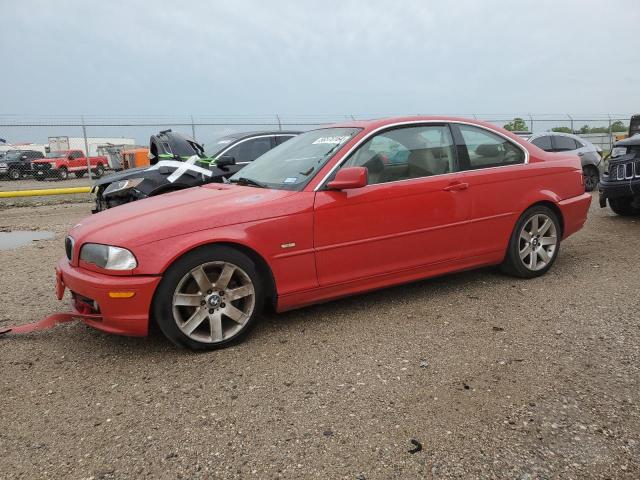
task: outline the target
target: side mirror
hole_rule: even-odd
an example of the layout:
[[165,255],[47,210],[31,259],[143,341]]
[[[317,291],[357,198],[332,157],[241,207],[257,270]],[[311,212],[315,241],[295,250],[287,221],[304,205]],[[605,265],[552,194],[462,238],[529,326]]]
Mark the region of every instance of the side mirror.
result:
[[334,179],[327,184],[327,188],[331,190],[342,190],[358,188],[362,188],[368,184],[368,170],[363,167],[349,167],[338,170],[338,171]]
[[222,155],[222,156],[217,159],[216,158],[215,165],[218,167],[224,167],[234,165],[236,164],[236,161],[234,157],[226,155]]

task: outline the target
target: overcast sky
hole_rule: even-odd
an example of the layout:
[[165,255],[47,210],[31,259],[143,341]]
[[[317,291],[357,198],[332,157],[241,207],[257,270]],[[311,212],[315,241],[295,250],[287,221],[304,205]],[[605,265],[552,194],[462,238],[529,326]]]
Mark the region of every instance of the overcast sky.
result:
[[1,16],[0,36],[1,102],[0,113],[21,114],[153,115],[168,114],[224,115],[307,114],[502,113],[520,112],[623,113],[639,110],[640,56],[637,52],[640,4],[637,0],[587,1],[433,1],[429,0],[347,1],[148,1],[64,1],[0,0]]

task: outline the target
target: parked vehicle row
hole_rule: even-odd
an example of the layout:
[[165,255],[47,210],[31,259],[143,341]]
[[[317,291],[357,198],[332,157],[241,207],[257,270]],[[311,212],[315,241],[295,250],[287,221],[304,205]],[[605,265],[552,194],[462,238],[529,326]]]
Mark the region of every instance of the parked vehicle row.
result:
[[562,241],[583,227],[592,196],[585,192],[579,156],[569,153],[549,153],[505,130],[483,122],[447,117],[408,117],[338,124],[303,133],[264,153],[229,178],[228,183],[211,183],[122,205],[84,219],[70,231],[65,241],[66,256],[57,264],[57,298],[70,289],[75,314],[90,326],[110,333],[145,336],[152,321],[176,345],[197,349],[219,348],[239,339],[253,327],[265,304],[280,312],[356,293],[481,266],[499,265],[504,272],[524,279],[546,273],[556,261]]
[[221,183],[264,153],[292,138],[300,132],[270,131],[239,133],[225,136],[215,140],[206,152],[203,147],[193,140],[180,134],[167,130],[150,137],[150,167],[132,169],[105,177],[95,183],[92,190],[96,205],[92,212],[96,213],[109,208],[145,198],[209,183]]
[[576,154],[580,157],[583,170],[584,178],[585,190],[589,192],[596,189],[600,178],[600,169],[602,162],[602,158],[596,146],[578,136],[566,133],[556,132],[544,132],[529,136],[528,141],[548,152],[564,152]]
[[44,154],[40,151],[28,150],[9,150],[0,159],[0,176],[5,176],[12,180],[17,180],[27,177],[34,177],[38,180],[49,178],[67,179],[70,173],[79,178],[85,175],[88,171],[87,162],[89,162],[93,176],[99,177],[103,175],[108,164],[106,157],[102,156],[91,157],[87,160],[82,150],[56,151]]

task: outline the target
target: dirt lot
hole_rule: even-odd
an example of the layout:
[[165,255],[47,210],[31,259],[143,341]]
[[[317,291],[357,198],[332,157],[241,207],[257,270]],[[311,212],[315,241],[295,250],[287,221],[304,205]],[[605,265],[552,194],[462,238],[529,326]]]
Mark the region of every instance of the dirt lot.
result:
[[[240,346],[202,355],[176,349],[161,337],[134,339],[105,335],[77,323],[22,337],[0,340],[0,459],[0,478],[337,478],[356,479],[463,478],[640,478],[640,408],[639,404],[640,290],[640,221],[617,217],[593,205],[587,228],[565,242],[555,267],[543,278],[530,281],[514,280],[487,269],[416,283],[266,318]],[[89,212],[88,203],[0,210],[0,227],[52,230],[57,237],[0,254],[2,267],[0,324],[29,322],[65,307],[53,296],[53,264],[62,254],[64,231]],[[411,455],[411,438],[420,442],[423,450]]]

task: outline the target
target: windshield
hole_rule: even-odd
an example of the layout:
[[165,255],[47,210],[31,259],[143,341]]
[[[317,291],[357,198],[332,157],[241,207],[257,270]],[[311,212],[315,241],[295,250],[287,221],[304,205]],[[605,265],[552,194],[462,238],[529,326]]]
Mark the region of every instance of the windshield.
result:
[[6,152],[6,154],[4,158],[8,160],[13,159],[19,158],[21,156],[22,152],[13,150],[14,151],[10,151]]
[[245,179],[252,183],[257,183],[268,188],[287,190],[301,190],[336,152],[355,135],[362,129],[358,128],[327,128],[310,131],[296,137],[267,152],[242,169],[230,178],[231,182],[240,182]]
[[218,137],[212,141],[207,143],[205,149],[205,156],[209,158],[213,158],[220,152],[227,147],[232,143],[239,138],[238,134],[234,135],[227,135],[220,137]]
[[59,158],[64,157],[66,156],[66,152],[62,151],[55,151],[46,154],[46,158]]

